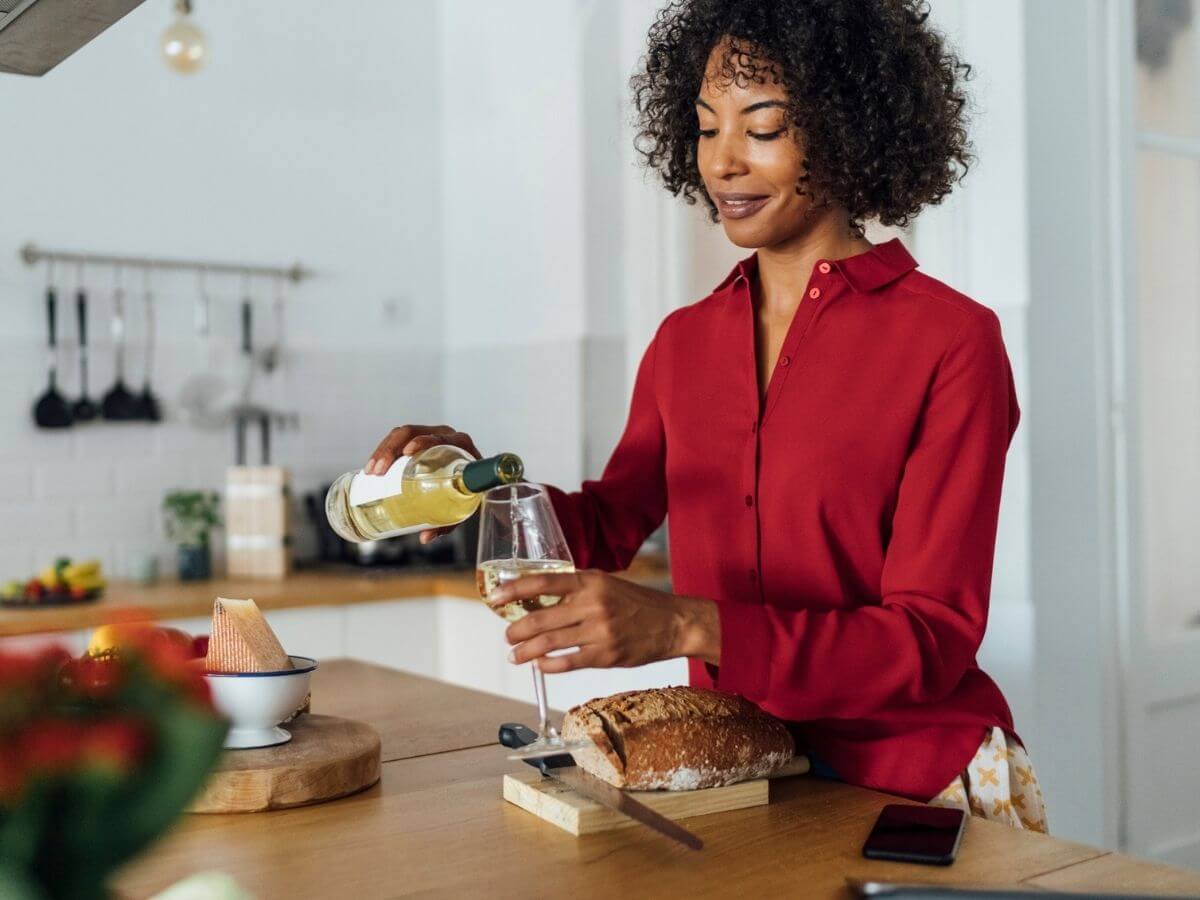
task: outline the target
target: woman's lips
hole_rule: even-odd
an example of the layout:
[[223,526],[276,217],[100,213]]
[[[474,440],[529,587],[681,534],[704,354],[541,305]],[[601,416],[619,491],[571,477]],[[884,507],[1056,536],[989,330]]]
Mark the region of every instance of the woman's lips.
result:
[[754,215],[766,205],[770,198],[764,195],[725,193],[717,193],[715,197],[720,215],[726,219],[740,219]]

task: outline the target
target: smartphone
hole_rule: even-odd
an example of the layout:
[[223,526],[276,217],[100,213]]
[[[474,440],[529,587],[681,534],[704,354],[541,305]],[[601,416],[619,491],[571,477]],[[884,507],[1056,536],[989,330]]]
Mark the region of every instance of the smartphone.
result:
[[965,826],[966,815],[962,810],[927,806],[891,804],[883,808],[863,848],[863,854],[866,858],[949,866],[955,859]]

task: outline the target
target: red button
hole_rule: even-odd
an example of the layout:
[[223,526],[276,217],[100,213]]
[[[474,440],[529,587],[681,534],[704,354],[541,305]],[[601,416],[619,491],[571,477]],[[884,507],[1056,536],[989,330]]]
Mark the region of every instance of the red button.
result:
[[820,297],[821,293],[820,289],[816,287],[812,287],[808,292],[808,296],[813,299],[817,299]]
[[779,365],[783,367],[787,367],[790,363],[790,358],[786,356],[782,356],[779,361]]
[[754,503],[754,498],[750,495],[746,495],[744,499],[745,499],[745,505],[748,507],[752,507]]
[[827,262],[821,262],[818,267],[818,271],[822,274],[828,274],[831,270],[831,265]]
[[753,582],[757,582],[757,570],[751,569],[749,573],[750,580]]

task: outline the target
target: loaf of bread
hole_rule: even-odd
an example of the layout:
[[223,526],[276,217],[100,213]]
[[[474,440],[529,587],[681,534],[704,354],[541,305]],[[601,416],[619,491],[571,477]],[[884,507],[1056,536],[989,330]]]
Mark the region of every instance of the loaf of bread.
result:
[[616,787],[638,790],[688,790],[718,786],[769,775],[789,763],[795,751],[793,739],[782,723],[739,696],[685,686],[620,693],[590,701],[570,710],[564,719],[563,738],[569,741],[585,741],[592,746],[573,754],[578,766]]

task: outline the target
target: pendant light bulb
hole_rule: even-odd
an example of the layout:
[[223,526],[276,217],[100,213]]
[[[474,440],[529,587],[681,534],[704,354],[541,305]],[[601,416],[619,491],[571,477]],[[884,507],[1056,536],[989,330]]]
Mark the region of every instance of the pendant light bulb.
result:
[[196,71],[203,66],[208,53],[204,33],[195,23],[191,16],[192,8],[191,0],[175,0],[176,19],[163,34],[161,42],[162,53],[168,65],[180,73],[189,74]]

